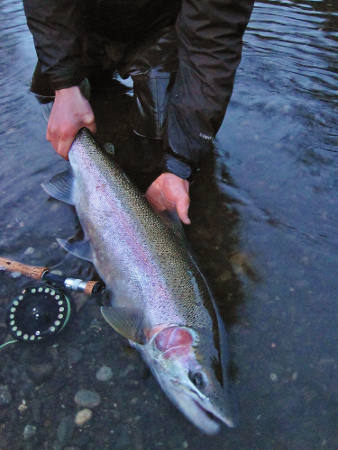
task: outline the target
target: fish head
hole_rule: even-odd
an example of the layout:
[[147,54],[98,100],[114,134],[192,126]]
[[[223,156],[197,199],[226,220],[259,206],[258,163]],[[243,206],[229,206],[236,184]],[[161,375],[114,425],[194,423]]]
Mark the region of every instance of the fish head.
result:
[[207,434],[214,434],[218,432],[222,422],[230,427],[234,427],[236,422],[227,375],[223,370],[218,351],[206,344],[205,334],[203,330],[195,330],[191,328],[179,326],[169,326],[155,333],[144,348],[142,354],[162,388],[170,399],[189,420],[202,431]]

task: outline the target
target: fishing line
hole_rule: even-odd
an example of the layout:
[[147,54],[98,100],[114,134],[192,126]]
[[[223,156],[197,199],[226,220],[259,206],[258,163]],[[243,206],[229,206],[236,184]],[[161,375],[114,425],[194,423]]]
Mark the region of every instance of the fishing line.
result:
[[1,350],[5,347],[10,344],[16,343],[19,341],[17,340],[10,340],[12,341],[8,341],[3,344],[0,345],[0,350]]

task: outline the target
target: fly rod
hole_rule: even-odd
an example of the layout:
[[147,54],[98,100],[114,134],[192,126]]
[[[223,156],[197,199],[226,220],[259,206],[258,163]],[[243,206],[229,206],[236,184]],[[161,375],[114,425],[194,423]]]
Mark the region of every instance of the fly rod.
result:
[[27,277],[52,283],[57,286],[73,291],[82,292],[88,295],[94,295],[99,293],[103,290],[104,286],[102,282],[93,280],[91,281],[86,281],[76,278],[57,275],[50,271],[49,267],[44,267],[28,265],[9,259],[0,256],[0,269],[12,272],[18,272]]

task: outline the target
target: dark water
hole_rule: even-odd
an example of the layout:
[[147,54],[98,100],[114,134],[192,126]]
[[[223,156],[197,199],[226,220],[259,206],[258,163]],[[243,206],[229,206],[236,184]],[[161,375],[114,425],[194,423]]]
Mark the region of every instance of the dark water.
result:
[[[216,158],[202,172],[192,189],[191,225],[188,235],[215,292],[217,300],[228,325],[235,383],[240,403],[241,426],[234,430],[223,428],[220,434],[211,438],[202,435],[180,415],[164,396],[136,354],[103,322],[93,301],[85,303],[68,329],[51,345],[37,347],[11,345],[0,352],[0,385],[7,385],[11,393],[9,404],[0,406],[0,449],[13,449],[101,448],[164,449],[338,449],[337,393],[338,185],[338,133],[337,124],[338,94],[338,7],[335,1],[258,1],[245,38],[244,53],[230,107],[218,135]],[[35,63],[35,55],[31,37],[26,28],[21,2],[4,0],[0,3],[0,142],[1,154],[0,177],[0,254],[33,264],[47,265],[70,274],[89,278],[94,274],[91,266],[68,256],[55,244],[55,236],[68,237],[77,231],[77,223],[72,209],[47,198],[39,184],[66,166],[44,141],[45,125],[35,99],[28,93],[30,77]],[[101,394],[101,404],[93,410],[93,418],[82,428],[71,426],[77,410],[73,397],[80,388],[91,389]],[[7,339],[3,321],[6,303],[28,282],[22,277],[15,278],[0,272],[0,338]],[[114,377],[108,382],[97,382],[95,373],[103,364],[112,367]],[[115,95],[120,97],[120,104],[128,100],[125,89],[115,85]],[[23,437],[26,425],[36,426],[33,437]],[[104,90],[97,90],[97,104],[105,95]]]

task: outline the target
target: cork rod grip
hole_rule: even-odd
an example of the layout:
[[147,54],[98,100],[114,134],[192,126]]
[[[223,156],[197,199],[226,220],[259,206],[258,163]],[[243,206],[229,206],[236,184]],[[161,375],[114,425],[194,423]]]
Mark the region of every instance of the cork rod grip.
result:
[[2,268],[11,272],[20,272],[21,274],[34,279],[41,279],[42,276],[44,272],[48,270],[48,268],[44,267],[35,266],[27,265],[20,263],[16,261],[1,257],[0,258],[0,268]]
[[96,288],[99,283],[100,285],[100,282],[96,281],[88,281],[84,290],[84,293],[88,294],[86,295],[91,295],[93,292],[94,288]]

